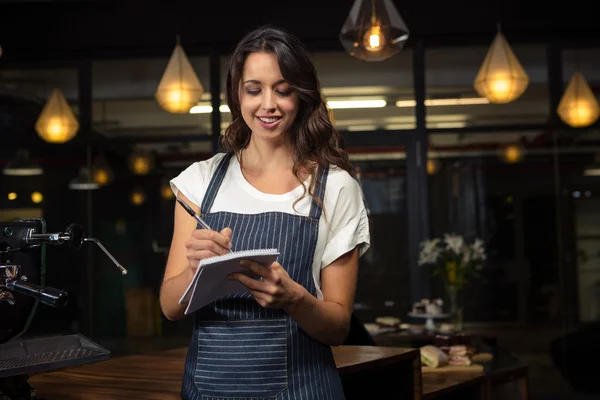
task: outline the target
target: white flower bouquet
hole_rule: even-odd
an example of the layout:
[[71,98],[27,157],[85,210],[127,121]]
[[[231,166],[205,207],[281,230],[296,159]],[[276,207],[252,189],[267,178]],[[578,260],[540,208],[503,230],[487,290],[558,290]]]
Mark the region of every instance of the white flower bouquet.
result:
[[483,240],[479,239],[475,239],[472,243],[467,243],[462,236],[452,233],[447,233],[441,238],[436,238],[424,241],[420,243],[419,265],[430,265],[433,269],[432,273],[437,276],[441,276],[446,286],[451,286],[458,290],[462,289],[471,276],[477,276],[483,265],[486,259],[486,253]]
[[477,238],[471,243],[467,243],[462,236],[453,233],[447,234],[442,237],[424,241],[420,244],[419,265],[431,265],[433,276],[440,276],[448,295],[449,304],[455,327],[458,331],[462,331],[462,308],[459,304],[458,294],[471,277],[478,277],[486,258],[486,253],[483,240]]

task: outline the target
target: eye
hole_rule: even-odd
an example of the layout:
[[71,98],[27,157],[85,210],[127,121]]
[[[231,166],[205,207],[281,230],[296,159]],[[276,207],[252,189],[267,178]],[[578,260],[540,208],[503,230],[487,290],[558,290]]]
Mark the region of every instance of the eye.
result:
[[252,95],[258,95],[260,92],[260,90],[250,90],[248,89],[246,90],[247,94]]
[[276,92],[282,96],[288,96],[292,94],[291,90],[286,90],[288,91],[278,91]]

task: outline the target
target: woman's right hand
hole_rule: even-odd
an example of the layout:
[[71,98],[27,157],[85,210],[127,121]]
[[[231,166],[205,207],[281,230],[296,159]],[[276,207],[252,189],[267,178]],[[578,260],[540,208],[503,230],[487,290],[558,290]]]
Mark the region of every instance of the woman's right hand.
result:
[[228,253],[231,248],[231,244],[232,230],[227,227],[220,232],[204,229],[197,229],[193,231],[189,239],[186,243],[186,254],[188,261],[188,265],[191,270],[192,276],[194,275],[201,260],[207,258]]

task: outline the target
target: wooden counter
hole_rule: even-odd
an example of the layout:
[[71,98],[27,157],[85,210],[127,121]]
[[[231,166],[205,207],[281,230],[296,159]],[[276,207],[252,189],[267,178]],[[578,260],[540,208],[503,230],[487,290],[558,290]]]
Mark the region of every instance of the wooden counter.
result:
[[[152,399],[171,400],[180,399],[180,393],[186,349],[176,349],[147,354],[128,356],[31,377],[29,381],[44,400],[111,400]],[[394,393],[391,398],[421,400],[422,396],[419,350],[387,347],[355,346],[341,346],[333,349],[334,355],[346,392],[347,400],[370,398],[380,398],[383,393]]]
[[462,400],[472,400],[487,399],[487,395],[485,383],[485,375],[482,373],[454,372],[448,373],[429,373],[422,374],[423,396],[423,400],[438,399],[451,396],[451,398],[459,398]]

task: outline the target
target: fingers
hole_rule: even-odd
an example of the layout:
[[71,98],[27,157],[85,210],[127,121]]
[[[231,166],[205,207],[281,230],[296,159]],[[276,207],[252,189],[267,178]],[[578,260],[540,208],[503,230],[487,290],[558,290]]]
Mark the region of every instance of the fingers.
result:
[[273,273],[273,271],[269,268],[249,260],[243,260],[239,263],[247,269],[257,275],[265,279],[268,279],[276,283],[280,282],[278,280],[279,276]]
[[215,255],[221,255],[225,254],[229,252],[229,247],[224,247],[216,242],[209,240],[194,239],[190,239],[186,244],[186,248],[188,249],[188,255],[190,252],[203,251],[207,251],[212,253]]
[[207,258],[216,256],[221,255],[221,254],[208,250],[188,250],[187,259],[196,264],[201,260]]
[[208,256],[223,255],[228,253],[232,247],[231,238],[231,228],[226,228],[220,232],[203,229],[198,229],[193,231],[190,239],[186,242],[186,246],[188,253],[188,258],[195,257],[194,253],[204,251]]
[[252,291],[257,291],[261,292],[265,291],[266,287],[265,282],[260,281],[247,275],[243,273],[235,273],[227,277],[231,280],[237,280],[245,286]]
[[227,227],[220,232],[220,233],[231,241],[232,236],[232,232],[231,228]]
[[228,228],[225,228],[222,232],[218,232],[210,230],[202,229],[197,229],[193,231],[191,235],[193,239],[211,241],[216,243],[224,248],[231,248],[231,233],[227,236],[222,233],[223,232],[232,231]]
[[267,308],[272,304],[274,303],[274,297],[268,294],[256,291],[251,291],[251,293],[257,303],[266,308]]

